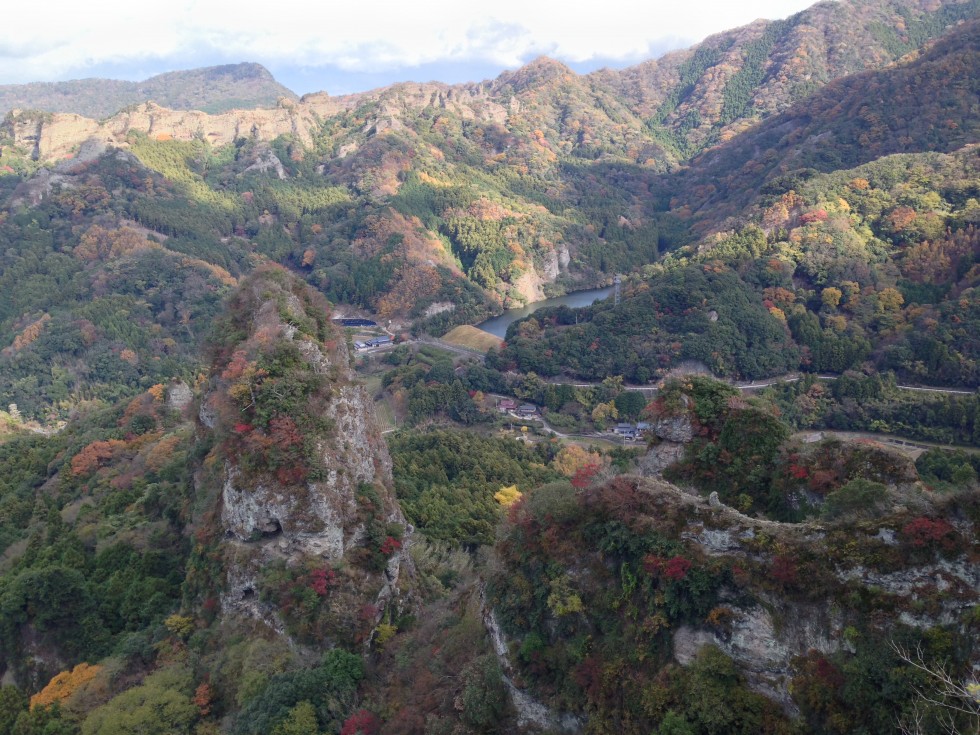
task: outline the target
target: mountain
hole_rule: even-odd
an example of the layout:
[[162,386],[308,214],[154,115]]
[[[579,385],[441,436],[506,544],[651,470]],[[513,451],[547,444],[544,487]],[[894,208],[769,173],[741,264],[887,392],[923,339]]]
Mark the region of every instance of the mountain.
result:
[[[692,193],[684,202],[696,211],[702,208],[715,224],[739,210],[764,188],[767,193],[789,190],[801,177],[855,167],[890,154],[928,151],[951,152],[980,139],[980,126],[973,101],[980,92],[980,86],[973,71],[980,62],[980,23],[974,20],[960,25],[922,51],[885,70],[855,74],[833,82],[778,115],[774,115],[739,137],[737,144],[724,144],[697,157],[670,185]],[[715,191],[705,198],[694,192],[704,192],[710,183]]]
[[770,377],[798,369],[839,373],[849,369],[894,370],[902,381],[922,381],[973,389],[980,380],[980,345],[972,338],[979,259],[976,148],[980,138],[975,102],[980,91],[974,71],[980,63],[980,22],[963,22],[924,51],[888,68],[855,74],[836,81],[650,185],[653,191],[669,191],[671,210],[698,234],[635,277],[623,305],[597,304],[572,316],[560,310],[541,313],[523,325],[514,325],[499,363],[547,376],[563,373],[592,381],[615,373],[642,384],[685,360],[696,360],[718,373],[744,379]]
[[14,109],[40,110],[46,112],[72,113],[95,119],[106,118],[126,107],[151,100],[168,108],[183,110],[200,110],[211,113],[219,113],[227,110],[274,106],[280,98],[297,99],[295,94],[277,82],[265,68],[256,63],[240,63],[159,74],[139,82],[102,79],[86,79],[61,82],[0,85],[0,116]]
[[[710,39],[696,49],[628,70],[579,76],[558,62],[543,58],[489,82],[467,85],[405,84],[336,99],[319,93],[270,108],[211,114],[140,104],[100,123],[76,115],[27,112],[8,116],[1,127],[0,186],[9,214],[0,225],[5,289],[2,395],[32,416],[65,415],[87,390],[101,397],[114,385],[154,381],[161,370],[193,371],[194,314],[209,315],[222,290],[265,258],[289,266],[334,301],[371,310],[385,320],[438,333],[501,309],[649,266],[671,252],[723,252],[706,242],[766,181],[807,160],[825,170],[899,150],[947,150],[972,140],[976,23],[964,22],[932,47],[895,65],[833,81],[794,105],[788,79],[816,82],[858,66],[883,64],[976,8],[973,3],[919,4],[822,3],[780,24],[756,24]],[[794,367],[795,357],[813,364],[810,353],[770,349],[784,341],[758,295],[765,287],[841,288],[826,277],[863,258],[858,288],[903,288],[895,271],[873,267],[891,226],[870,209],[865,222],[878,239],[858,227],[832,268],[789,246],[798,274],[725,277],[725,293],[739,294],[737,314],[715,308],[719,321],[695,331],[726,337],[721,351],[714,336],[696,341],[670,330],[651,340],[640,315],[641,342],[605,329],[598,340],[620,340],[600,354],[623,363],[615,371],[631,378],[655,375],[687,355],[713,364],[724,373],[759,376]],[[770,106],[745,103],[737,119],[745,123],[785,107],[748,130],[684,163],[682,152],[702,143],[678,145],[672,116],[651,127],[650,116],[678,91],[677,102],[721,109],[728,85],[707,84],[754,55],[766,37],[765,74],[752,85]],[[851,367],[875,348],[905,372],[930,371],[947,383],[974,384],[973,344],[944,329],[931,368],[916,368],[899,341],[890,345],[874,314],[854,309],[847,342],[826,338],[842,354],[815,363]],[[959,188],[938,213],[916,206],[925,219],[957,226],[970,195]],[[601,362],[580,349],[581,333],[563,366],[593,379]],[[513,345],[518,362],[550,375],[556,362]],[[818,226],[797,202],[788,202],[784,224]],[[697,134],[705,140],[737,123],[717,117]],[[791,189],[791,177],[774,182],[760,210]],[[945,324],[964,317],[952,303],[935,305]],[[165,263],[149,291],[144,276],[151,261]],[[92,371],[94,351],[105,351],[106,369]],[[724,60],[703,50],[729,48]],[[118,307],[127,310],[126,330],[116,315]],[[789,61],[819,58],[816,68]],[[946,196],[941,175],[930,183]],[[76,306],[95,294],[98,306]],[[892,209],[909,204],[892,194]],[[807,337],[810,352],[825,349]],[[902,262],[896,250],[888,268]]]
[[758,21],[748,26],[712,36],[695,47],[626,70],[598,72],[590,76],[606,88],[615,89],[658,139],[668,143],[684,158],[725,141],[820,89],[829,82],[864,70],[879,69],[916,50],[957,23],[976,16],[980,5],[974,1],[949,3],[899,2],[821,2],[782,21]]
[[[785,21],[755,23],[630,70],[579,75],[547,57],[479,85],[403,84],[337,99],[322,94],[214,115],[142,102],[101,120],[40,110],[9,114],[0,128],[0,417],[0,735],[358,735],[479,735],[546,732],[681,735],[976,733],[980,630],[977,546],[980,509],[980,196],[976,2],[824,2]],[[434,337],[510,305],[609,279],[621,274],[614,298],[583,309],[545,308],[512,325],[503,344],[481,355]],[[353,342],[385,334],[396,344],[364,351]],[[370,316],[351,330],[334,318]]]

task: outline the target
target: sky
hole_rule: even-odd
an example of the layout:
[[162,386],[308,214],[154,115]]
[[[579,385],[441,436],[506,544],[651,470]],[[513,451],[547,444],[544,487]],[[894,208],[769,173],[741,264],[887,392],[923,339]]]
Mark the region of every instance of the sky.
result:
[[167,71],[245,61],[263,63],[281,83],[300,94],[322,90],[334,95],[361,91],[399,81],[478,81],[518,67],[541,54],[557,58],[581,73],[604,67],[619,68],[693,44],[711,34],[764,18],[784,18],[808,6],[814,0],[586,0],[574,6],[566,0],[495,0],[481,3],[464,0],[370,0],[281,0],[259,3],[249,0],[170,0],[162,4],[100,0],[46,0],[39,6],[18,1],[6,9],[0,31],[0,84],[102,77],[136,81]]

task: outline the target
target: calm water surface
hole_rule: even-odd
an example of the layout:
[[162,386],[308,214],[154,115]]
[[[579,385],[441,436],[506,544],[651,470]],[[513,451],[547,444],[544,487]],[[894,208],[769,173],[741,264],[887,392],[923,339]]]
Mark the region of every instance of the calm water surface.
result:
[[496,336],[501,339],[505,338],[508,326],[513,322],[529,315],[541,308],[565,305],[574,308],[588,306],[607,297],[612,292],[613,286],[577,291],[561,296],[532,303],[524,307],[507,310],[500,315],[475,326]]

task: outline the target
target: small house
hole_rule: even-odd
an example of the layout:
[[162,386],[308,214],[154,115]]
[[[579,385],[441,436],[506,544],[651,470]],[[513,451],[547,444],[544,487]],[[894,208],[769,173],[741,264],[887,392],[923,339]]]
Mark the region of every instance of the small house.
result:
[[517,414],[522,417],[530,417],[537,416],[538,410],[536,406],[532,404],[526,403],[519,406],[517,410]]
[[628,423],[619,423],[614,427],[613,432],[627,440],[634,441],[639,437],[640,432],[636,425]]
[[497,405],[500,412],[505,414],[517,410],[517,402],[514,400],[505,398],[501,399]]

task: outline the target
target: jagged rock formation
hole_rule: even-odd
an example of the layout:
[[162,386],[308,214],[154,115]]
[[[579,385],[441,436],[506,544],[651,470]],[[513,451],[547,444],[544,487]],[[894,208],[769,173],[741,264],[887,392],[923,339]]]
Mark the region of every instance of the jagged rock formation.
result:
[[[215,372],[201,406],[201,424],[221,439],[213,461],[222,463],[218,518],[227,571],[222,603],[224,610],[261,619],[280,632],[285,628],[272,607],[259,602],[262,572],[271,564],[345,566],[352,594],[374,602],[380,612],[400,594],[399,581],[404,565],[412,565],[406,553],[410,532],[392,491],[391,460],[376,424],[367,391],[353,381],[346,345],[330,327],[327,303],[283,271],[271,269],[246,280],[233,303],[231,320],[246,338],[220,352]],[[383,552],[388,558],[371,564],[380,574],[358,569],[351,555],[374,558]],[[375,546],[395,532],[406,535],[383,551]]]
[[[75,114],[80,108],[30,103],[44,113],[14,113],[4,126],[16,145],[32,149],[40,160],[58,160],[91,136],[122,145],[129,130],[184,140],[200,136],[219,146],[243,137],[267,140],[288,133],[307,143],[324,119],[368,104],[370,108],[357,131],[363,136],[413,129],[422,110],[448,110],[463,119],[503,126],[512,134],[547,133],[541,142],[548,151],[626,154],[637,163],[650,163],[659,167],[731,137],[832,80],[861,70],[880,68],[944,30],[946,26],[976,14],[976,3],[951,0],[929,3],[901,0],[878,0],[874,2],[821,3],[784,21],[761,21],[711,37],[695,47],[621,71],[603,70],[581,77],[559,62],[544,58],[485,83],[456,85],[405,83],[370,92],[333,98],[324,93],[306,95],[298,103],[284,87],[276,109],[215,113],[187,112],[202,95],[162,93],[183,74],[190,89],[219,78],[260,80],[264,88],[275,81],[259,65],[238,65],[164,75],[134,85],[134,108],[87,114],[114,114],[102,124]],[[19,88],[0,89],[0,112],[24,106],[32,97],[18,97]],[[337,156],[350,155],[361,143],[356,136],[338,148]],[[663,135],[650,137],[648,124],[662,128]],[[222,107],[221,100],[211,105],[212,112]]]
[[[739,681],[781,708],[785,717],[799,716],[804,703],[792,691],[807,686],[807,662],[859,658],[871,640],[888,640],[902,630],[924,635],[940,626],[960,640],[970,641],[971,611],[980,598],[980,575],[970,562],[975,528],[962,509],[894,506],[873,518],[850,517],[830,522],[785,523],[750,517],[712,498],[711,502],[663,481],[623,477],[575,493],[557,486],[536,490],[509,521],[497,545],[498,564],[488,580],[487,603],[495,612],[486,619],[499,656],[527,686],[530,714],[547,715],[547,706],[568,706],[569,699],[547,697],[569,677],[568,666],[590,701],[579,712],[595,727],[621,716],[629,704],[602,709],[606,692],[628,702],[674,675],[664,670],[703,672],[705,654],[733,662]],[[629,666],[630,682],[616,677],[616,686],[593,677],[596,672],[617,670],[616,666]],[[639,708],[631,732],[645,732]],[[584,639],[594,641],[583,655],[575,646]],[[533,594],[543,585],[551,594]],[[968,659],[976,664],[975,646]]]

